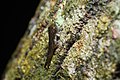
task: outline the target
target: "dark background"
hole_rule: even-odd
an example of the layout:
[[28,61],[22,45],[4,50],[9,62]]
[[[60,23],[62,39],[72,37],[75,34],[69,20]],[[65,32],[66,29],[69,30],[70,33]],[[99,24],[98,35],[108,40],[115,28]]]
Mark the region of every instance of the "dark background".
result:
[[2,5],[0,13],[3,13],[0,16],[1,21],[0,24],[1,22],[0,29],[0,77],[3,73],[7,63],[15,49],[16,49],[17,45],[20,40],[20,39],[24,34],[28,26],[29,20],[30,22],[31,16],[32,18],[38,5],[40,1],[41,0],[7,0],[8,1],[4,0],[6,2],[2,2]]

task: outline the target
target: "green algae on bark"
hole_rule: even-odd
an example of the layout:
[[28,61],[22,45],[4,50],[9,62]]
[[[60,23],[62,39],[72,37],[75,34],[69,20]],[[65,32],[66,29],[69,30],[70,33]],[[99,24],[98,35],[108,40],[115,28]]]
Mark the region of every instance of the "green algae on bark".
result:
[[[36,12],[35,16],[31,19],[28,30],[26,32],[24,36],[21,40],[17,48],[10,61],[9,62],[4,75],[4,79],[7,80],[62,80],[103,80],[120,79],[120,76],[117,74],[120,74],[120,70],[118,68],[118,64],[120,64],[120,9],[120,4],[118,4],[120,0],[68,0],[70,1],[64,0],[42,0],[36,11]],[[48,49],[50,49],[48,43],[49,43],[49,39],[48,28],[54,24],[57,30],[54,41],[56,44],[57,48],[56,48],[53,56],[48,70],[44,68],[45,63],[48,57],[47,56]]]

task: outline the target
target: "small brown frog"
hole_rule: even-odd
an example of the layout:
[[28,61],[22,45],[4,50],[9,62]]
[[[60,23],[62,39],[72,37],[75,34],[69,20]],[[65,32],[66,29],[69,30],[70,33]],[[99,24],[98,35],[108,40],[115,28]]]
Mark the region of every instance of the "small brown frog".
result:
[[52,58],[56,49],[56,45],[54,40],[55,38],[55,36],[57,32],[57,30],[54,24],[53,24],[48,27],[49,43],[48,46],[47,59],[45,63],[45,66],[43,66],[47,69],[48,69],[51,63]]

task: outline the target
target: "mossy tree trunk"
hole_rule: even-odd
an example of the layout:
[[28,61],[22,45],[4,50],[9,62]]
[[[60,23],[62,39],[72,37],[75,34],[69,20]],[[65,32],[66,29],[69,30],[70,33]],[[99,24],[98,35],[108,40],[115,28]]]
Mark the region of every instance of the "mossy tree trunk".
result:
[[36,11],[35,15],[31,20],[29,24],[28,30],[26,32],[24,36],[21,40],[17,48],[10,61],[9,62],[4,75],[4,80],[103,80],[120,79],[120,71],[118,67],[120,63],[120,7],[120,0],[41,0],[41,1]]

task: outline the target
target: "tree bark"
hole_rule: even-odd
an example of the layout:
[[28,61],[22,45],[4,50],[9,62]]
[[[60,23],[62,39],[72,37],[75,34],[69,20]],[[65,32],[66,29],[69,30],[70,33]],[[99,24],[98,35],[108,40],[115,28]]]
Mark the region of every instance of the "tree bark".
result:
[[36,11],[35,15],[31,20],[29,24],[28,30],[26,32],[24,36],[21,40],[19,44],[10,61],[9,62],[4,75],[4,80],[111,80],[120,79],[120,71],[119,67],[120,63],[120,4],[120,0],[41,0],[41,1]]

